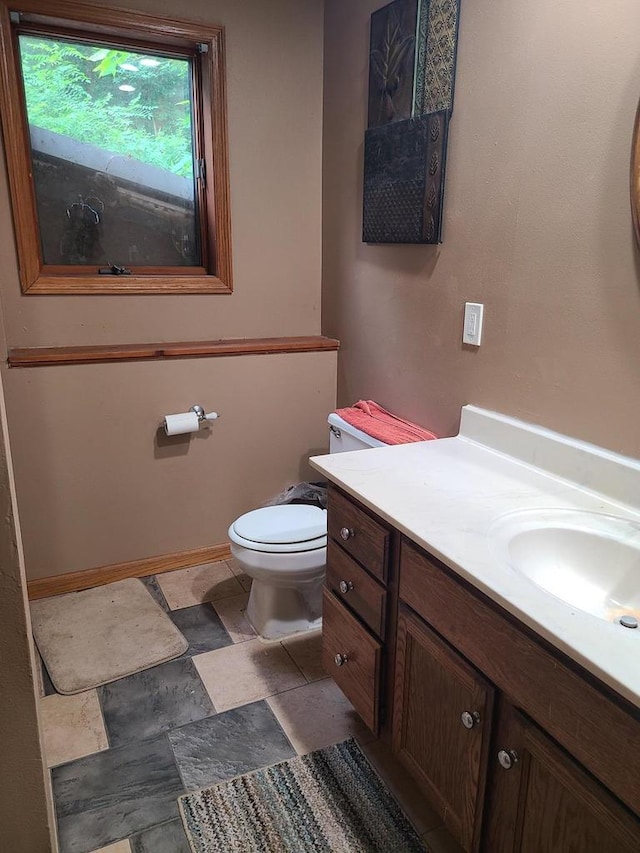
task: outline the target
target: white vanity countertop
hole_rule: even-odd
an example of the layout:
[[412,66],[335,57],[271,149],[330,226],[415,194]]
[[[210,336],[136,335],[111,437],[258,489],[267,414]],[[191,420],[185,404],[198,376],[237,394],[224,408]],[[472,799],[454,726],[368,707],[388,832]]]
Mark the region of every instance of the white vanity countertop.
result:
[[460,435],[451,438],[315,457],[310,460],[313,467],[407,536],[631,702],[640,708],[640,629],[627,629],[576,609],[544,591],[497,559],[488,529],[504,513],[531,508],[564,508],[606,513],[640,522],[640,508],[629,503],[631,493],[640,501],[640,463],[522,422],[473,407],[464,407]]

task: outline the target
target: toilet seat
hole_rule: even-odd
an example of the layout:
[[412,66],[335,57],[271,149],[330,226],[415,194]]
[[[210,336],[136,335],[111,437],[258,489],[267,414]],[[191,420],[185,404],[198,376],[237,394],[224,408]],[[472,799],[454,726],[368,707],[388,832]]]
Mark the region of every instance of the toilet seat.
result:
[[326,547],[327,537],[327,528],[326,511],[316,506],[300,504],[288,504],[257,509],[240,516],[229,528],[228,534],[231,541],[247,549],[267,553],[285,553],[311,551]]

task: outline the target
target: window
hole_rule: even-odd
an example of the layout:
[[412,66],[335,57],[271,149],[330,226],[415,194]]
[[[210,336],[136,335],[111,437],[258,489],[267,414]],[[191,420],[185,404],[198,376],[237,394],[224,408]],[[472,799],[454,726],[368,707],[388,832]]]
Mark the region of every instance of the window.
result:
[[48,0],[27,0],[14,8],[0,2],[2,46],[6,60],[3,65],[0,100],[22,286],[25,293],[231,293],[230,223],[222,30],[148,15],[73,4],[66,18],[52,17]]

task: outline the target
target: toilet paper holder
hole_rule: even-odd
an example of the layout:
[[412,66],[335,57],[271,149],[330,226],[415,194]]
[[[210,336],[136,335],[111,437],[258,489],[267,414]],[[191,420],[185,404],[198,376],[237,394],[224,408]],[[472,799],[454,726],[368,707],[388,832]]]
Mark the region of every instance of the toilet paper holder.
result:
[[194,404],[194,405],[190,407],[189,411],[195,413],[201,426],[204,421],[211,421],[215,420],[219,418],[219,414],[215,412],[206,413],[203,407],[198,404]]
[[205,423],[216,420],[219,416],[217,412],[206,413],[202,406],[195,404],[186,412],[165,415],[163,423],[165,433],[169,436],[181,435],[198,432]]

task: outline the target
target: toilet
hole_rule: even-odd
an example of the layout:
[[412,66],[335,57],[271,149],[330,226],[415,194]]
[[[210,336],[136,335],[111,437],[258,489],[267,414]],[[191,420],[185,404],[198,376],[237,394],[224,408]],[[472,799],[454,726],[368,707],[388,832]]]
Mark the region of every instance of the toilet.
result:
[[[266,640],[278,640],[290,635],[320,627],[322,620],[322,591],[326,567],[327,526],[326,511],[316,506],[300,504],[288,504],[260,508],[244,514],[231,524],[228,531],[232,555],[247,575],[253,579],[247,609],[247,617],[259,635]],[[330,453],[367,449],[386,445],[351,425],[333,412],[328,418],[330,434]]]

